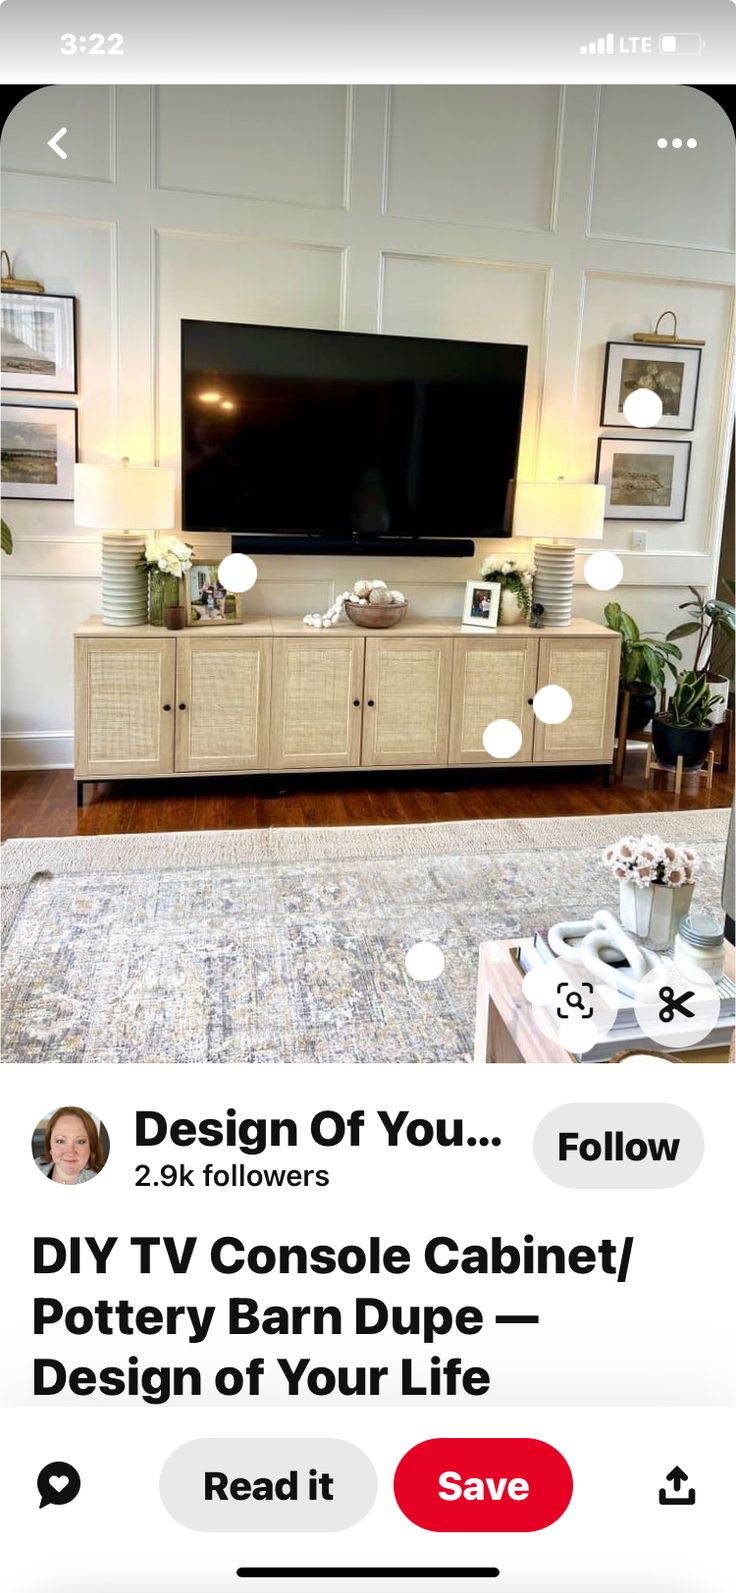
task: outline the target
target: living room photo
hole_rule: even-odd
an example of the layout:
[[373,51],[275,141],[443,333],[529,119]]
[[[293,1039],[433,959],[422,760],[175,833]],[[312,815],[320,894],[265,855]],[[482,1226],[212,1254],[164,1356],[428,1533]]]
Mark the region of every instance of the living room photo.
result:
[[4,1062],[12,1063],[572,1063],[733,1061],[734,466],[733,462],[734,132],[716,97],[690,86],[426,85],[127,86],[43,87],[21,97],[3,127],[2,462]]

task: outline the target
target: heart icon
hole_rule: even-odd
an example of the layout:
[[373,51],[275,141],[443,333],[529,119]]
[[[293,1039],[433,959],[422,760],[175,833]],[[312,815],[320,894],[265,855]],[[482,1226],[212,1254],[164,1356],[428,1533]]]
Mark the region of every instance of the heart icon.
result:
[[68,1477],[53,1474],[48,1476],[47,1480],[49,1485],[58,1493],[64,1490],[68,1484]]

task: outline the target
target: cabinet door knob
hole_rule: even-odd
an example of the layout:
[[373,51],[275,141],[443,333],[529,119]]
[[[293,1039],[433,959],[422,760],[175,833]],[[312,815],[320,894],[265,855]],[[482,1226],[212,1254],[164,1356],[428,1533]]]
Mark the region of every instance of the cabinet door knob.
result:
[[187,705],[183,702],[180,702],[178,705],[179,710],[185,710]]
[[166,712],[170,712],[171,710],[171,706],[169,703],[165,703],[164,705],[163,703],[163,711]]
[[368,699],[367,702],[367,706],[371,708],[375,706],[374,700],[372,699]]
[[527,700],[527,704],[530,706],[533,706],[533,697],[529,697]]
[[360,706],[360,699],[353,699],[353,704],[356,708]]

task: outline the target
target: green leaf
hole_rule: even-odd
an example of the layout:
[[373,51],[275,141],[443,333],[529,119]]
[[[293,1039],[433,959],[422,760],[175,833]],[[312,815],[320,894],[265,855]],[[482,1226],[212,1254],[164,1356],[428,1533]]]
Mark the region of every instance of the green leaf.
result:
[[13,548],[13,540],[11,530],[3,519],[0,523],[1,531],[1,543],[2,551],[8,555],[12,554]]
[[696,622],[686,622],[667,632],[667,640],[671,641],[676,638],[681,638],[698,632],[700,627]]

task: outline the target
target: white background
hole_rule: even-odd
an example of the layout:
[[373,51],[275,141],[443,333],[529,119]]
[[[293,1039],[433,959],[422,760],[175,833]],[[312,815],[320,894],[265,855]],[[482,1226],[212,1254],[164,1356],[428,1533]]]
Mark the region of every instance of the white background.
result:
[[[3,1376],[9,1434],[3,1452],[9,1517],[16,1522],[12,1593],[46,1590],[46,1556],[56,1554],[58,1593],[79,1586],[69,1562],[80,1537],[109,1590],[201,1589],[206,1568],[208,1593],[234,1585],[234,1568],[248,1553],[256,1563],[500,1564],[499,1588],[671,1593],[726,1593],[726,1549],[719,1535],[729,1484],[724,1416],[715,1410],[622,1408],[723,1404],[734,1395],[733,1300],[726,1264],[734,1188],[731,1131],[736,1074],[729,1068],[467,1069],[423,1071],[419,1115],[463,1117],[467,1132],[501,1136],[500,1149],[387,1151],[371,1126],[360,1150],[318,1150],[307,1137],[309,1120],[318,1109],[353,1110],[398,1110],[416,1098],[415,1076],[401,1069],[257,1071],[92,1068],[70,1073],[50,1066],[5,1073],[6,1179],[15,1205],[5,1269],[18,1283],[9,1303]],[[416,1264],[405,1278],[216,1278],[204,1268],[183,1279],[142,1278],[121,1258],[107,1279],[52,1277],[37,1280],[37,1291],[72,1303],[125,1296],[139,1303],[210,1302],[237,1292],[270,1304],[295,1300],[346,1305],[355,1291],[420,1302],[476,1303],[495,1311],[540,1311],[540,1327],[490,1327],[487,1335],[440,1341],[439,1350],[491,1367],[492,1396],[469,1404],[366,1408],[366,1402],[231,1405],[125,1409],[124,1399],[46,1401],[22,1409],[33,1353],[52,1354],[72,1365],[122,1364],[133,1351],[149,1362],[237,1363],[265,1350],[261,1339],[198,1348],[171,1339],[46,1338],[35,1349],[30,1330],[31,1236],[39,1234],[237,1234],[249,1242],[364,1242],[373,1232],[420,1255],[425,1239],[442,1232],[483,1244],[495,1233],[569,1245],[636,1235],[628,1283],[602,1276],[516,1279],[431,1278]],[[362,1446],[379,1471],[379,1497],[366,1522],[337,1538],[198,1535],[170,1522],[158,1498],[158,1478],[165,1456],[188,1438],[238,1434],[340,1435]],[[566,1454],[575,1478],[574,1504],[558,1526],[527,1538],[427,1535],[403,1520],[392,1499],[392,1476],[401,1455],[417,1441],[442,1434],[530,1436],[546,1439]],[[689,1182],[668,1191],[572,1191],[550,1183],[532,1159],[533,1131],[546,1111],[569,1100],[655,1100],[663,1097],[691,1110],[705,1131],[702,1166]],[[133,1112],[147,1107],[169,1116],[223,1117],[229,1104],[245,1115],[293,1116],[301,1129],[299,1147],[247,1158],[234,1151],[134,1151]],[[109,1166],[94,1182],[66,1191],[43,1180],[30,1157],[30,1134],[38,1117],[73,1098],[103,1117],[113,1141]],[[260,1192],[133,1190],[132,1166],[155,1160],[328,1167],[330,1188]],[[393,1350],[386,1335],[353,1343],[346,1338],[267,1340],[266,1359],[315,1353],[321,1362],[388,1361],[404,1354],[426,1359],[432,1350],[403,1338]],[[80,1504],[38,1512],[34,1478],[42,1464],[65,1458],[84,1474],[84,1531]],[[699,1488],[694,1510],[660,1510],[656,1491],[676,1462]],[[121,1513],[137,1527],[118,1534]],[[42,1550],[28,1553],[33,1534]]]

